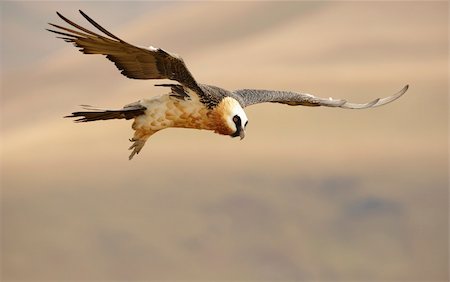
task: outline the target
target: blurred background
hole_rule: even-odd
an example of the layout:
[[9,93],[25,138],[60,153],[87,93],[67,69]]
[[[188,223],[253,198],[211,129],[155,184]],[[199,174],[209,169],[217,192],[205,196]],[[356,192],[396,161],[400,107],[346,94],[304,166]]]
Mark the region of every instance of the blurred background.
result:
[[[1,280],[57,280],[313,280],[317,281],[356,280],[399,280],[448,281],[448,2],[143,2],[1,2]],[[255,88],[302,91],[325,97],[345,98],[353,102],[363,102],[392,94],[410,83],[410,90],[400,100],[381,108],[357,111],[327,108],[290,107],[276,104],[257,105],[245,109],[250,120],[245,140],[241,141],[203,131],[171,128],[154,135],[136,158],[128,162],[132,122],[123,120],[80,124],[62,118],[82,104],[118,108],[142,98],[164,93],[165,89],[152,86],[159,81],[130,80],[121,75],[112,63],[100,56],[84,55],[46,30],[48,22],[62,24],[55,11],[89,28],[78,10],[83,10],[114,34],[131,43],[144,46],[153,45],[181,55],[198,81],[230,89]]]

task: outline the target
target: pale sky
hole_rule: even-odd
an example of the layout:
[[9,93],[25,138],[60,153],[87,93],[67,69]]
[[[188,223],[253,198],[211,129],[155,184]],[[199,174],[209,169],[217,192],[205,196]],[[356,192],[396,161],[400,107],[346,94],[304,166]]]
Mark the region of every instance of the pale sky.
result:
[[[317,281],[378,280],[448,280],[448,2],[182,2],[1,2],[1,195],[2,281],[99,280],[313,280]],[[242,141],[204,131],[171,129],[154,134],[137,158],[129,162],[127,150],[132,133],[130,120],[77,124],[62,117],[78,109],[80,104],[117,108],[140,99],[165,93],[152,85],[161,82],[131,80],[122,76],[112,63],[101,56],[85,55],[45,30],[48,22],[62,24],[55,11],[87,27],[77,9],[84,11],[114,34],[133,44],[160,47],[182,56],[197,81],[227,88],[260,88],[309,92],[318,96],[341,98],[356,102],[363,102],[395,93],[408,83],[411,89],[401,99],[384,107],[363,111],[322,108],[292,107],[270,104],[245,108],[249,121],[246,138]]]

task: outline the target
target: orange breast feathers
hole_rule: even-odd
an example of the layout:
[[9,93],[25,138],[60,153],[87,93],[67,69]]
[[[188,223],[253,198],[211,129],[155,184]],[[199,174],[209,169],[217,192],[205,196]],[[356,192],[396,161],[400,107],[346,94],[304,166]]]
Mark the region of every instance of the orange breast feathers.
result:
[[190,128],[212,130],[217,133],[227,135],[232,134],[233,130],[228,125],[225,118],[229,106],[227,102],[221,103],[215,108],[211,110],[206,108],[199,100],[181,100],[163,94],[162,96],[147,100],[142,100],[141,104],[147,108],[144,115],[137,117],[133,125],[134,129],[157,131],[169,127]]

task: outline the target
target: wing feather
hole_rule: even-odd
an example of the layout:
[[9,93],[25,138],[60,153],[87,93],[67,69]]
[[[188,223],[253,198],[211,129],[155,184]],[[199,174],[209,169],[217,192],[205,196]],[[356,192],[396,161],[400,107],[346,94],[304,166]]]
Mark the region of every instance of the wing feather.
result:
[[399,98],[407,91],[409,86],[407,84],[405,87],[395,94],[381,99],[379,98],[367,103],[352,103],[342,99],[324,98],[317,97],[310,94],[285,91],[258,90],[254,89],[243,89],[234,91],[233,93],[243,105],[243,107],[249,106],[255,104],[267,102],[276,103],[280,103],[295,106],[299,105],[306,106],[317,106],[338,107],[346,109],[363,109],[381,106],[389,103]]
[[91,24],[107,36],[101,35],[79,25],[57,12],[57,15],[64,21],[73,27],[74,29],[50,23],[51,26],[58,30],[46,29],[64,37],[57,37],[73,44],[86,54],[98,54],[105,55],[108,59],[114,63],[124,76],[135,79],[168,79],[177,81],[185,87],[189,88],[199,95],[204,102],[210,98],[200,88],[183,61],[180,57],[169,53],[159,48],[148,48],[135,46],[124,41],[101,26],[86,14],[80,10],[81,15]]

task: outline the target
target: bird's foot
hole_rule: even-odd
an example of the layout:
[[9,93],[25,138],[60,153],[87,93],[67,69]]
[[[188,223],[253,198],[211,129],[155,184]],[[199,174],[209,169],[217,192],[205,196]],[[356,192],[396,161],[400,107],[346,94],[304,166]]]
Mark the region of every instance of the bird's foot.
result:
[[130,141],[134,143],[129,147],[129,150],[133,150],[130,155],[129,158],[130,161],[134,156],[135,155],[139,153],[144,146],[147,140],[147,138],[145,139],[137,139],[131,138]]

